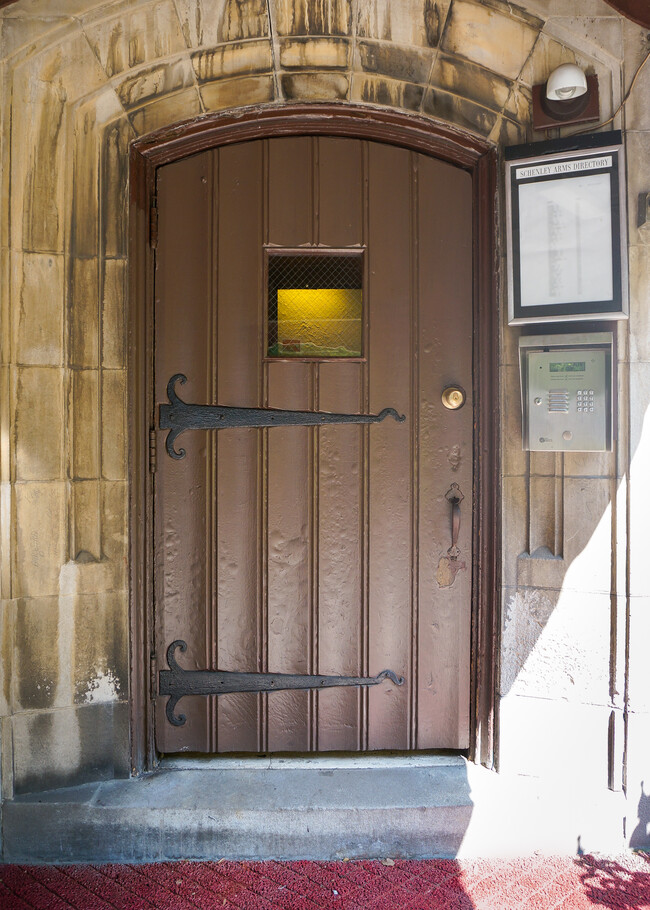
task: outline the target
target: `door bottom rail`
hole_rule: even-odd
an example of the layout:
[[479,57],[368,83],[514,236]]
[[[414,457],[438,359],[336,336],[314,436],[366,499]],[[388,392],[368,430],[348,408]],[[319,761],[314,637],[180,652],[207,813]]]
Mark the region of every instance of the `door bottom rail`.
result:
[[170,669],[159,671],[159,695],[169,697],[165,708],[167,720],[174,726],[183,726],[187,720],[183,713],[174,713],[179,700],[186,695],[217,695],[246,692],[270,692],[284,690],[298,690],[319,689],[338,686],[359,687],[377,685],[387,678],[397,686],[404,685],[404,678],[388,668],[372,677],[336,676],[245,672],[210,670],[184,670],[175,660],[175,650],[185,652],[187,648],[186,641],[174,640],[167,649],[167,662]]

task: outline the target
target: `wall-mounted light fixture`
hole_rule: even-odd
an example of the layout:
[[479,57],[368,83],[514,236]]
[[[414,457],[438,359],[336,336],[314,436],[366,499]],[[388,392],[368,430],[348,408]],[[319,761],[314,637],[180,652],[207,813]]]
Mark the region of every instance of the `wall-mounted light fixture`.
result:
[[599,120],[600,115],[598,78],[595,74],[587,76],[578,65],[567,63],[556,68],[550,75],[546,83],[533,86],[533,127],[537,130],[545,130],[559,126]]
[[586,76],[582,69],[575,64],[566,63],[556,68],[551,74],[546,84],[546,99],[554,101],[565,101],[582,96],[587,92],[587,81]]

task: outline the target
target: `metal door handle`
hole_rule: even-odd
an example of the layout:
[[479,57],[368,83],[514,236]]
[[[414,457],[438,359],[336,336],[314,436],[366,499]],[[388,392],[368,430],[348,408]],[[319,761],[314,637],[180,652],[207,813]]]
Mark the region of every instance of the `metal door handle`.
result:
[[460,504],[464,497],[457,483],[453,483],[445,495],[445,498],[450,502],[452,509],[452,544],[447,553],[451,559],[456,560],[460,554],[460,550],[457,544],[459,535],[461,516]]

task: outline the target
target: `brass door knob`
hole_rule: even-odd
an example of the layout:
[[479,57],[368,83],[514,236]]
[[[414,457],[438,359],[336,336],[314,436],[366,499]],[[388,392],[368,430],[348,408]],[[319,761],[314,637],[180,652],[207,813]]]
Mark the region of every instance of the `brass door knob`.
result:
[[466,393],[462,388],[455,386],[449,386],[444,389],[442,393],[442,402],[445,407],[451,410],[455,410],[459,409],[464,405],[466,398]]

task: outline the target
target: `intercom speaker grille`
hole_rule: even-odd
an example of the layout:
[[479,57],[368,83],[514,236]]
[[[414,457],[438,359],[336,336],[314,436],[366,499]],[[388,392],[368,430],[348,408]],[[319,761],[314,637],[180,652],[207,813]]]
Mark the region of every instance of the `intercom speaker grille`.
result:
[[549,412],[563,412],[565,413],[569,411],[569,392],[565,389],[555,389],[548,392],[548,408]]

